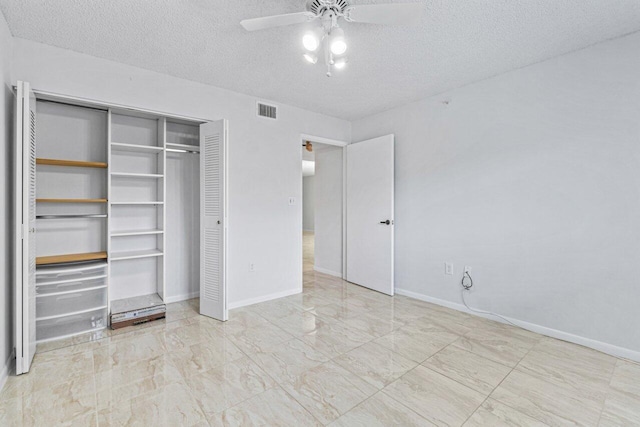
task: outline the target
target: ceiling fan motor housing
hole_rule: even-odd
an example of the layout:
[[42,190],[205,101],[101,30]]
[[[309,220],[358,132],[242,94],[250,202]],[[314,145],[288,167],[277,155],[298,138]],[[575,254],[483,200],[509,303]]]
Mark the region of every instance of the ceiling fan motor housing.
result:
[[349,2],[346,0],[309,0],[307,3],[307,10],[317,15],[322,15],[329,10],[333,10],[334,12],[342,14],[347,7],[349,6]]

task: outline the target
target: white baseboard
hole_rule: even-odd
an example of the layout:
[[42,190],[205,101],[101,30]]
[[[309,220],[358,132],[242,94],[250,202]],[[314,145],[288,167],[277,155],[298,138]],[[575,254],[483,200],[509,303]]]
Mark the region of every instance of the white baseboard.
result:
[[[638,362],[640,362],[640,352],[610,344],[558,330],[512,318],[506,316],[504,317],[527,330],[554,338],[570,342],[600,351],[615,356],[624,358]],[[468,309],[462,304],[436,298],[403,289],[396,288],[394,293],[438,305],[477,316],[497,321],[502,323],[506,323],[500,318],[473,312]]]
[[270,294],[263,296],[255,298],[248,299],[227,304],[229,310],[259,303],[269,301],[274,299],[281,298],[292,295],[297,294],[302,292],[302,287],[289,290]]
[[187,300],[199,297],[199,291],[196,291],[191,293],[165,297],[164,300],[165,303],[173,303]]
[[314,270],[321,273],[337,277],[342,278],[342,273],[326,269],[320,267],[314,266]]
[[6,383],[9,374],[12,370],[12,365],[14,362],[14,352],[12,351],[5,363],[0,372],[0,392],[1,392]]

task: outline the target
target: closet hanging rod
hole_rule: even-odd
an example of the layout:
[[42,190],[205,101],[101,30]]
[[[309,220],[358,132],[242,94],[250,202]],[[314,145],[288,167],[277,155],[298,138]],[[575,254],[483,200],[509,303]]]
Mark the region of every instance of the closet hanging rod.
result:
[[168,152],[182,153],[199,154],[201,152],[192,150],[184,149],[180,149],[166,148],[167,153]]
[[107,218],[107,214],[79,214],[75,215],[73,214],[69,214],[67,215],[40,215],[36,216],[36,219],[64,219],[85,218]]

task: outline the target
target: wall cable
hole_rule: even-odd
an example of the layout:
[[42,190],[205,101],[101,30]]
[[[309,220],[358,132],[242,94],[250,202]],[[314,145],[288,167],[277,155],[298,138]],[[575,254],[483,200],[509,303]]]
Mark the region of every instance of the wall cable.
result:
[[[461,281],[462,290],[461,293],[463,303],[466,308],[471,311],[479,314],[483,314],[492,316],[497,317],[503,320],[509,324],[513,326],[521,328],[526,329],[521,326],[516,324],[504,317],[498,314],[491,312],[482,310],[474,309],[468,305],[465,299],[465,294],[469,292],[473,286],[473,280],[469,272],[465,271]],[[468,279],[468,281],[465,280]]]

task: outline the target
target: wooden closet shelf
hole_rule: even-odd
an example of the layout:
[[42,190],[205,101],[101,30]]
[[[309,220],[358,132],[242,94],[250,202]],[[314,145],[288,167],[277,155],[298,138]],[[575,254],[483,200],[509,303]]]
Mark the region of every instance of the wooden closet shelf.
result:
[[106,203],[108,199],[66,199],[46,198],[38,198],[35,202],[44,203]]
[[47,159],[47,158],[36,158],[36,164],[42,165],[61,166],[77,167],[98,168],[107,168],[107,163],[103,162],[82,161],[74,160]]
[[95,252],[91,253],[87,253],[71,254],[50,256],[36,257],[36,265],[44,265],[60,263],[64,263],[86,261],[94,260],[107,259],[107,252]]

